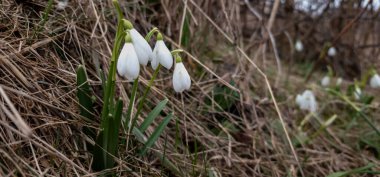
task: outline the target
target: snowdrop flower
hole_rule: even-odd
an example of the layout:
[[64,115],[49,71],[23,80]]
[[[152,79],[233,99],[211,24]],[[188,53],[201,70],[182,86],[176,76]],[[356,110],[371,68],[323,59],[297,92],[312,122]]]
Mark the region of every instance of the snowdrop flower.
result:
[[303,51],[303,45],[301,41],[299,40],[297,40],[295,46],[296,51],[300,52]]
[[321,85],[325,87],[327,87],[330,83],[330,77],[326,75],[326,76],[323,77],[321,81]]
[[301,110],[307,110],[311,112],[316,112],[317,110],[318,105],[314,95],[312,91],[308,90],[306,90],[300,95],[299,93],[296,98],[296,102],[299,106]]
[[140,64],[146,66],[149,60],[150,60],[150,56],[152,55],[152,50],[150,46],[146,40],[144,38],[137,30],[133,28],[128,32],[130,32],[133,44],[135,46],[135,50],[138,57],[139,61]]
[[123,77],[127,78],[128,80],[132,80],[136,79],[139,75],[140,68],[139,63],[138,57],[135,51],[135,47],[134,46],[131,42],[131,37],[129,33],[126,36],[126,42],[123,47],[119,56],[117,64],[117,70],[119,74]]
[[328,52],[328,56],[333,57],[335,56],[337,52],[335,48],[336,47],[332,47],[330,48],[329,48]]
[[341,77],[339,77],[336,82],[336,85],[339,86],[342,84],[343,80]]
[[380,77],[377,73],[373,75],[370,80],[370,86],[373,88],[379,88],[380,86]]
[[191,89],[190,88],[191,84],[191,80],[189,75],[179,56],[177,56],[173,75],[173,81],[172,79],[174,90],[177,92],[182,92],[185,90]]
[[135,48],[135,51],[136,53],[140,64],[146,66],[149,60],[150,60],[150,56],[152,55],[152,49],[149,44],[141,34],[134,28],[133,27],[132,23],[127,20],[123,20],[124,26],[128,29],[131,36],[132,42]]
[[63,1],[58,1],[57,8],[59,10],[64,10],[67,6],[68,4],[68,0],[61,0]]
[[361,88],[355,85],[354,96],[356,100],[360,100],[362,93],[361,89],[359,89]]
[[151,64],[153,69],[156,69],[158,66],[160,64],[166,68],[166,69],[170,69],[172,67],[173,63],[173,58],[171,53],[165,44],[162,36],[159,32],[157,36],[157,41],[153,50],[152,56],[151,60],[152,58]]

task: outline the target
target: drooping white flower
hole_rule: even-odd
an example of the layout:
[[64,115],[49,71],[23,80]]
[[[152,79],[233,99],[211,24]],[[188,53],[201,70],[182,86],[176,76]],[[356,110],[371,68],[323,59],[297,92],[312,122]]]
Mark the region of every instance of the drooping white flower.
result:
[[68,0],[60,0],[62,1],[58,1],[57,8],[59,10],[63,10],[67,7],[68,3]]
[[172,79],[174,90],[177,92],[182,92],[189,89],[191,85],[191,80],[189,75],[185,67],[182,62],[176,62],[173,75],[173,81]]
[[379,88],[380,86],[380,76],[377,74],[375,74],[371,77],[370,82],[370,86],[373,88]]
[[153,50],[151,64],[153,69],[156,69],[158,66],[160,64],[166,68],[166,69],[170,69],[172,67],[173,63],[173,59],[172,55],[170,51],[167,47],[162,39],[158,39]]
[[302,111],[303,110],[307,110],[311,112],[316,112],[318,107],[318,104],[314,95],[312,91],[308,90],[306,90],[300,95],[299,93],[296,98],[296,102]]
[[303,47],[304,49],[302,42],[299,40],[297,40],[295,44],[295,48],[297,52],[299,52],[303,51]]
[[330,77],[326,75],[326,76],[323,77],[321,81],[321,85],[325,87],[327,87],[330,83]]
[[330,49],[329,47],[328,54],[330,57],[334,57],[335,56],[337,52],[335,48],[336,47],[331,47]]
[[129,80],[133,80],[137,78],[139,74],[140,69],[139,62],[133,43],[128,42],[124,44],[124,45],[119,56],[117,64],[117,70],[120,76],[127,78]]
[[136,53],[140,64],[146,66],[149,60],[150,60],[150,56],[152,55],[152,49],[149,44],[144,38],[136,29],[133,28],[129,30]]
[[354,96],[356,100],[360,100],[362,93],[361,89],[359,88],[361,87],[355,86],[354,95]]
[[339,77],[336,82],[336,86],[340,86],[342,84],[343,80],[341,77]]

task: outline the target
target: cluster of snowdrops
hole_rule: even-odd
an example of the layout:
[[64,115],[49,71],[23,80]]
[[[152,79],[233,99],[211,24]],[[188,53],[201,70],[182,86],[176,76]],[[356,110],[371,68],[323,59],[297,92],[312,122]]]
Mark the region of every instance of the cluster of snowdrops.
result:
[[[173,65],[173,55],[175,59],[175,66],[173,76],[173,87],[176,92],[182,92],[190,88],[191,84],[191,80],[189,75],[187,71],[182,62],[182,60],[179,54],[180,50],[170,52],[170,51],[164,42],[162,34],[157,30],[152,30],[152,35],[155,31],[157,33],[156,38],[157,41],[153,50],[147,41],[133,26],[128,20],[124,20],[124,24],[127,29],[125,37],[125,43],[120,53],[117,64],[117,70],[119,75],[125,78],[130,81],[134,80],[139,76],[140,68],[140,64],[146,66],[150,60],[153,69],[155,70],[162,65],[164,67],[169,70],[170,70]],[[148,35],[150,39],[150,35],[148,34]]]
[[[355,81],[349,94],[356,100],[360,100],[363,95],[362,90],[366,85],[369,78],[369,86],[373,88],[380,88],[380,77],[374,69],[370,69],[367,73],[361,82]],[[297,94],[295,101],[301,110],[305,110],[313,113],[317,112],[318,108],[318,103],[315,95],[312,90],[307,89],[301,94]],[[339,88],[342,83],[343,79],[339,77],[334,79],[334,74],[331,68],[328,68],[328,74],[322,78],[321,83],[320,81],[321,86],[326,87],[330,87],[335,86],[335,88]],[[302,42],[298,39],[295,44],[295,50],[298,52],[302,52],[304,48]],[[337,55],[337,51],[334,47],[330,47],[327,52],[327,56],[333,57]],[[333,83],[335,80],[335,84]]]

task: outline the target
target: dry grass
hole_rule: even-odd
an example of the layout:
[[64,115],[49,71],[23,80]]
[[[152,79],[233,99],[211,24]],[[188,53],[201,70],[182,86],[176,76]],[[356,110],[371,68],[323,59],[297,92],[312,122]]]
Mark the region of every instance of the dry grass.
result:
[[[305,84],[295,69],[287,70],[286,63],[280,63],[280,55],[273,55],[278,52],[275,46],[288,45],[288,41],[284,42],[278,39],[279,34],[288,33],[277,29],[281,22],[276,22],[276,13],[284,13],[274,7],[270,14],[252,15],[256,10],[260,14],[264,3],[248,6],[249,1],[212,0],[206,1],[186,0],[180,1],[162,0],[151,3],[147,1],[121,2],[126,17],[134,23],[136,28],[144,33],[154,26],[162,30],[172,47],[186,49],[184,61],[189,69],[193,84],[190,92],[176,95],[171,87],[171,72],[161,72],[148,100],[154,105],[165,97],[169,98],[169,105],[164,112],[175,111],[176,120],[171,122],[153,151],[165,151],[167,157],[190,176],[206,176],[210,173],[220,176],[326,176],[332,172],[348,170],[366,165],[370,162],[379,166],[380,162],[373,149],[357,147],[360,136],[368,132],[369,127],[361,122],[347,133],[341,125],[350,116],[346,111],[345,103],[333,98],[321,103],[326,115],[338,114],[339,121],[307,144],[294,147],[294,137],[299,134],[298,125],[305,115],[296,109],[293,96],[304,88]],[[65,10],[53,9],[44,28],[33,37],[46,3],[38,1],[2,0],[0,4],[0,132],[0,174],[12,176],[96,176],[91,170],[91,154],[87,151],[86,142],[94,143],[81,131],[84,126],[99,127],[99,119],[87,123],[80,117],[76,95],[76,77],[75,70],[80,63],[86,66],[93,91],[97,94],[95,116],[99,117],[101,98],[99,68],[107,71],[116,25],[116,16],[111,2],[85,1],[71,1]],[[131,149],[121,149],[117,167],[112,170],[123,176],[172,176],[171,172],[165,169],[154,156],[139,158]],[[215,87],[236,91],[239,97],[228,102],[227,107],[214,100],[217,95]],[[118,93],[126,103],[132,84],[118,81]],[[188,44],[183,44],[180,37],[186,22],[184,14],[189,21],[189,32],[192,36]],[[148,66],[144,71],[141,81],[145,86],[153,71]],[[318,96],[329,97],[323,92],[318,92]],[[373,115],[378,115],[378,110],[373,109]],[[283,81],[289,77],[290,85]],[[286,53],[282,57],[287,59],[290,55]],[[151,108],[147,106],[143,115]],[[313,124],[310,129],[305,132],[313,131]],[[319,87],[311,84],[315,90]],[[152,126],[147,131],[154,131]]]

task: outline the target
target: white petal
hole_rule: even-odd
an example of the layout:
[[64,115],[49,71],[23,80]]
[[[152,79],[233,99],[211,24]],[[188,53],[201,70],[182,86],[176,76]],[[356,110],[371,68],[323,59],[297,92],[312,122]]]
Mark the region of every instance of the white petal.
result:
[[331,57],[335,56],[337,52],[335,48],[334,47],[330,47],[332,48],[329,48],[328,53],[329,56]]
[[133,45],[131,44],[133,43],[125,43],[121,52],[118,59],[117,68],[119,75],[120,75],[127,78],[129,80],[133,80],[137,78],[139,74],[140,68],[138,59]]
[[183,91],[180,75],[180,67],[178,67],[178,64],[176,64],[173,75],[173,87],[176,92],[181,92]]
[[295,46],[296,51],[300,52],[303,51],[303,45],[301,41],[299,40],[297,40]]
[[160,41],[157,41],[158,48],[156,56],[158,59],[160,64],[166,68],[166,69],[170,69],[172,67],[173,63],[173,58],[170,51],[165,44],[163,40],[158,40]]
[[330,84],[330,77],[328,76],[324,76],[322,80],[321,81],[321,85],[326,87],[327,86]]
[[68,4],[68,0],[61,0],[63,1],[58,1],[57,8],[59,10],[64,10],[67,6]]
[[354,92],[354,96],[356,100],[359,100],[361,96],[362,93],[360,88],[358,87],[356,87]]
[[152,50],[149,44],[144,38],[137,30],[133,29],[131,29],[130,32],[133,44],[134,44],[137,56],[138,56],[139,62],[141,64],[145,66],[146,66],[149,60],[152,53]]
[[340,86],[342,84],[343,80],[341,77],[337,79],[336,84],[338,86]]
[[190,89],[191,84],[191,80],[189,75],[187,71],[182,62],[181,63],[177,63],[183,66],[180,71],[180,75],[182,80],[181,79],[182,83],[182,87],[187,90],[188,89]]
[[377,74],[376,74],[372,76],[370,80],[370,86],[373,88],[379,88],[380,86],[380,76]]
[[153,51],[151,57],[151,65],[154,70],[158,67],[159,62],[158,55],[159,46],[158,43],[156,43]]
[[299,106],[301,110],[307,110],[311,112],[313,112],[317,111],[318,105],[318,104],[312,91],[308,90],[305,91],[301,94],[303,95],[297,95],[296,100],[296,102]]
[[126,50],[128,50],[126,45],[125,43],[122,49],[118,58],[117,67],[118,74],[122,76],[126,75],[127,71],[127,55],[128,51]]

